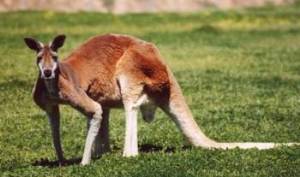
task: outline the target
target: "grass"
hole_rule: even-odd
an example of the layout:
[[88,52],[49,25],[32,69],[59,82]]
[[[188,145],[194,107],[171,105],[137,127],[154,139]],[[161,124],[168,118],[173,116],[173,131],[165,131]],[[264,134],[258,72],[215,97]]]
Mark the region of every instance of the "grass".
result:
[[[185,96],[197,122],[209,137],[222,141],[247,141],[300,142],[300,5],[280,7],[269,7],[231,11],[221,11],[211,10],[190,14],[130,14],[117,16],[109,14],[89,13],[20,12],[0,13],[0,156],[0,176],[146,176],[179,176],[298,176],[300,172],[300,147],[285,147],[273,150],[259,151],[255,149],[247,150],[206,150],[198,148],[183,148],[186,143],[172,121],[159,111],[153,124],[148,124],[139,119],[139,147],[153,146],[153,152],[142,152],[137,158],[125,158],[121,157],[124,138],[124,113],[120,110],[114,110],[111,116],[110,132],[113,152],[105,155],[100,159],[93,161],[90,166],[82,167],[76,164],[64,167],[51,168],[31,165],[37,160],[44,158],[55,160],[48,122],[43,112],[34,105],[31,96],[31,90],[37,75],[34,53],[28,50],[23,43],[23,36],[34,36],[45,42],[50,40],[55,34],[62,33],[67,34],[67,41],[60,53],[62,59],[77,46],[91,36],[110,32],[130,34],[155,43],[172,69],[182,88]],[[81,157],[85,138],[85,118],[67,106],[62,106],[62,132],[64,152],[67,158]]]

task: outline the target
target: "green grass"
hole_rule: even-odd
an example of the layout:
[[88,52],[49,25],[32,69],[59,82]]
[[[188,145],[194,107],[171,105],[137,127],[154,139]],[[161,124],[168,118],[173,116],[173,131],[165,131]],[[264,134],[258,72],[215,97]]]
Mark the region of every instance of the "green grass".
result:
[[[67,34],[67,41],[60,53],[62,57],[66,56],[77,46],[91,36],[110,32],[130,34],[155,43],[172,69],[182,88],[185,96],[197,122],[208,136],[217,140],[228,141],[300,142],[300,5],[276,8],[270,7],[232,11],[224,11],[208,10],[203,12],[190,14],[132,14],[117,16],[109,14],[91,13],[13,12],[0,14],[0,176],[152,176],[250,176],[300,176],[300,147],[293,147],[262,151],[253,150],[206,150],[199,148],[183,148],[186,143],[172,121],[160,111],[151,125],[139,120],[139,146],[148,144],[162,148],[162,151],[142,152],[137,158],[125,158],[121,157],[124,138],[124,113],[120,110],[112,111],[110,131],[113,151],[85,167],[75,165],[51,168],[31,165],[37,160],[44,158],[55,160],[54,148],[52,146],[49,125],[44,113],[35,106],[31,97],[31,90],[37,75],[34,53],[25,47],[22,37],[33,36],[46,42],[59,33]],[[62,135],[64,151],[67,158],[81,157],[85,138],[85,118],[69,107],[62,106]]]

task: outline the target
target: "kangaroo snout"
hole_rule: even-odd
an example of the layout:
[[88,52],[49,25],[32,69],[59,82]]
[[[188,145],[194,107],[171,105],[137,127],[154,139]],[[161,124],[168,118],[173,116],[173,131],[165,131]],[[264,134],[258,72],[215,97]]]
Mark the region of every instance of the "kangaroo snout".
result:
[[49,69],[45,69],[43,72],[46,79],[47,78],[51,77],[52,73],[53,72]]

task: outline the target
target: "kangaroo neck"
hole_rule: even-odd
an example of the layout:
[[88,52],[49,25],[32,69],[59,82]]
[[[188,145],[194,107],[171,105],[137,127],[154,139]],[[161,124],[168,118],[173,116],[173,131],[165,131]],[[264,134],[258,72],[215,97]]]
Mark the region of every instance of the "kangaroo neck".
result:
[[45,86],[46,89],[48,94],[50,95],[48,96],[54,97],[58,96],[58,79],[59,75],[60,71],[59,73],[59,68],[57,68],[55,72],[55,77],[52,79],[43,79]]

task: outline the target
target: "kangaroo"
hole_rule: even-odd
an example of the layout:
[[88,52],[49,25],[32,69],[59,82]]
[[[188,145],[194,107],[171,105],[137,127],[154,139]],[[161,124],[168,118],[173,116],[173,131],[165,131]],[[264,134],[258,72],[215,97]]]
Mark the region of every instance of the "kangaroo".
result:
[[65,35],[59,35],[55,37],[53,41],[48,44],[44,44],[32,38],[23,38],[28,47],[37,53],[37,64],[39,72],[33,92],[33,100],[41,109],[45,111],[49,119],[55,149],[57,157],[60,163],[64,162],[64,158],[60,140],[60,127],[59,104],[66,104],[71,106],[82,113],[87,117],[87,126],[88,130],[81,165],[89,164],[92,156],[95,157],[110,150],[108,127],[110,109],[124,107],[126,117],[125,140],[123,155],[127,157],[138,155],[137,130],[137,116],[139,108],[145,121],[150,122],[154,119],[155,109],[160,108],[173,120],[190,143],[196,147],[225,149],[240,148],[245,149],[250,148],[267,149],[285,145],[290,146],[297,143],[287,143],[283,144],[271,143],[257,143],[253,142],[239,143],[223,143],[212,140],[203,133],[195,121],[176,80],[169,68],[164,62],[159,52],[155,45],[130,36],[114,34],[105,34],[107,35],[96,36],[89,39],[62,61],[58,61],[58,49],[63,46],[65,39]]

